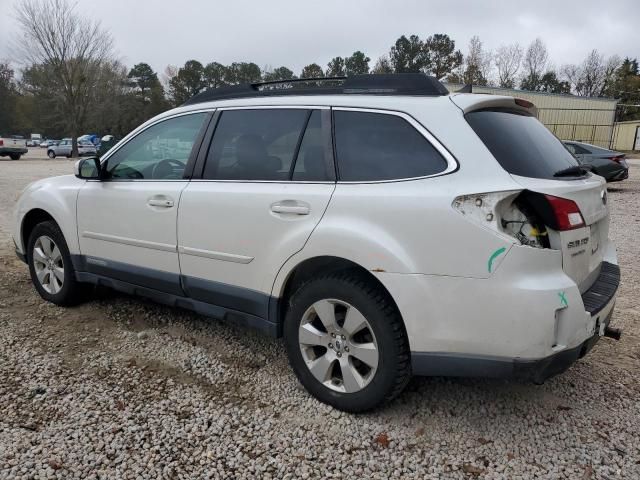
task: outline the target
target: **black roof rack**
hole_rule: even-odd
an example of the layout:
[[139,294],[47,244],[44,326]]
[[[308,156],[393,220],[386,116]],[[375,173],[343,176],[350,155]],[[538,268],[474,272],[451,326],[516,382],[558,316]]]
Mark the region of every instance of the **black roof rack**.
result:
[[[436,78],[419,73],[403,73],[399,74],[365,74],[346,77],[327,77],[294,79],[228,86],[215,89],[208,89],[190,98],[184,105],[189,105],[211,101],[227,99],[276,96],[307,95],[362,94],[373,95],[403,95],[426,96],[441,96],[449,94],[448,90]],[[331,86],[320,86],[327,83]]]

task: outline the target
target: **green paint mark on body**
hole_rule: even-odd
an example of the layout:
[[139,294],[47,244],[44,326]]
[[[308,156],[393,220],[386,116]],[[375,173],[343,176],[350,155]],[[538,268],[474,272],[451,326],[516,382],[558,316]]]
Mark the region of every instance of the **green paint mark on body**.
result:
[[563,291],[562,292],[558,292],[558,296],[560,297],[560,302],[562,307],[568,307],[568,302],[565,295],[567,294]]
[[492,265],[494,260],[500,255],[506,251],[506,247],[502,247],[491,253],[493,254],[489,257],[488,264],[488,272],[491,273],[492,271]]

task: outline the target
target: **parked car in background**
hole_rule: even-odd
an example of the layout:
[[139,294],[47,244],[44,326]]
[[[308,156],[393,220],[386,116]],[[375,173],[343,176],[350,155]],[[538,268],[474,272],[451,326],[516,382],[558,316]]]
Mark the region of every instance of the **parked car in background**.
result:
[[42,148],[47,148],[53,145],[52,141],[50,140],[44,140],[40,142],[39,147]]
[[620,181],[628,178],[628,164],[624,153],[606,149],[586,143],[574,141],[563,141],[566,147],[581,163],[592,166],[592,172],[605,178],[607,182],[611,182]]
[[102,156],[108,152],[113,146],[115,146],[118,141],[113,135],[104,135],[100,140],[100,142],[97,147],[98,149],[98,156]]
[[[72,138],[64,138],[56,145],[49,145],[47,152],[48,157],[52,159],[58,156],[66,156],[67,158],[71,157],[72,145]],[[85,141],[78,141],[78,152],[80,156],[91,156],[97,154],[97,149],[92,143]]]
[[0,157],[9,156],[13,160],[19,160],[22,155],[28,152],[26,140],[22,136],[16,135],[0,135]]
[[42,140],[42,134],[32,133],[29,140],[28,139],[27,145],[31,147],[38,147],[40,144]]

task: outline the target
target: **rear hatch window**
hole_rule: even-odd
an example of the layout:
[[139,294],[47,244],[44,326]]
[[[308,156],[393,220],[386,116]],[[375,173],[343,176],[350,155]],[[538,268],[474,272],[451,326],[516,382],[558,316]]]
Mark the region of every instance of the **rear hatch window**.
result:
[[[504,169],[511,174],[525,177],[547,179],[559,179],[555,174],[568,168],[579,166],[577,161],[558,139],[541,123],[534,116],[519,112],[503,109],[471,111],[465,115],[466,120],[481,140]],[[560,179],[567,179],[573,177],[583,177],[584,173],[578,170],[572,175],[563,175]]]

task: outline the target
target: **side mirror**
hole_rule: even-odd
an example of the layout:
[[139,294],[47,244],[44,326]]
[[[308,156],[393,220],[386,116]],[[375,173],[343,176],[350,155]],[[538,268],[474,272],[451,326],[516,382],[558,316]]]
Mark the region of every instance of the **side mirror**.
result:
[[101,167],[99,159],[96,157],[88,157],[90,158],[79,159],[75,164],[74,169],[74,173],[77,178],[84,179],[90,179],[99,180],[101,177]]

